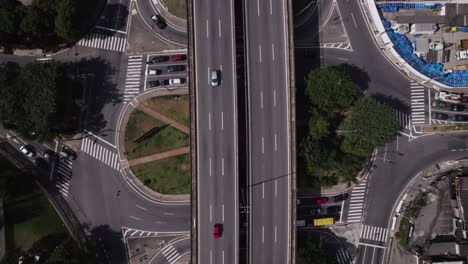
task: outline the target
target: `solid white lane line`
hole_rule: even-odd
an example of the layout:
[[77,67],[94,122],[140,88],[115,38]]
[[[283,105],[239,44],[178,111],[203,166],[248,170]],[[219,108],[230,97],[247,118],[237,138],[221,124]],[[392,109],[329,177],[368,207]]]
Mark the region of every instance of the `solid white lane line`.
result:
[[274,233],[274,238],[276,244],[277,241],[277,226],[275,226]]
[[264,226],[262,226],[262,243],[264,243]]
[[207,79],[208,85],[212,84],[210,82],[210,67],[208,67],[207,76],[208,78]]
[[277,135],[275,132],[274,139],[274,143],[275,151],[277,151]]
[[210,156],[209,161],[209,175],[212,176],[212,160]]
[[221,114],[221,130],[224,130],[224,115],[222,111]]
[[210,224],[212,221],[212,206],[210,203],[210,207],[209,212],[210,210],[209,214],[210,212]]
[[260,9],[259,0],[257,0],[257,15],[260,16]]
[[261,107],[263,110],[263,93],[261,90],[260,95]]
[[220,18],[218,22],[219,30],[219,38],[221,38],[221,20]]
[[209,112],[209,119],[208,117],[209,121],[209,130],[211,130],[211,112]]
[[274,103],[274,107],[276,107],[276,90],[273,90],[273,95]]
[[222,264],[226,263],[224,262],[225,256],[224,258],[225,254],[224,256],[224,249],[222,252]]
[[277,197],[277,180],[275,180],[275,197]]
[[212,264],[212,250],[210,250],[210,264]]
[[354,17],[353,13],[351,13],[351,14],[356,30],[358,27]]
[[262,49],[260,44],[259,47],[259,62],[262,62]]
[[224,204],[222,204],[222,220],[224,223]]
[[272,46],[272,60],[275,61],[275,47],[273,43]]
[[261,141],[262,147],[262,154],[264,154],[264,137],[262,137],[262,143]]
[[209,38],[209,27],[208,20],[206,20],[206,37]]
[[272,0],[270,0],[270,14],[271,16],[273,12],[272,7]]
[[264,199],[265,189],[265,185],[266,184],[262,183],[262,199]]
[[221,163],[222,167],[222,174],[224,177],[224,158],[222,158],[222,165]]

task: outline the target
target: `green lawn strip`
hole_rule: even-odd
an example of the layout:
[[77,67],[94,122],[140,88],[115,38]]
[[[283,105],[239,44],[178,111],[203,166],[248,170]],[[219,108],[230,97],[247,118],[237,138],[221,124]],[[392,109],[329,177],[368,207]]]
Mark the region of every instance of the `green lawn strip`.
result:
[[[189,145],[189,136],[172,127],[168,126],[164,123],[140,111],[135,110],[132,114],[127,125],[125,137],[126,150],[128,159],[134,159],[156,153],[159,153],[187,146]],[[148,138],[140,142],[134,142],[149,131],[155,128],[162,128],[161,130],[153,134]]]
[[6,220],[8,224],[13,230],[14,246],[26,250],[30,248],[34,242],[50,234],[67,233],[66,228],[52,206],[47,199],[44,194],[37,190],[31,193],[19,196],[7,204],[6,209]]
[[133,166],[131,168],[135,175],[147,186],[153,190],[163,194],[186,194],[190,193],[190,161],[189,154],[185,154],[166,159]]
[[183,19],[186,19],[186,0],[163,0],[164,4],[168,9],[169,12],[173,15]]
[[426,193],[421,193],[412,201],[411,206],[406,209],[400,221],[399,229],[398,234],[398,240],[399,244],[402,248],[406,248],[408,241],[409,232],[412,225],[410,221],[411,218],[416,216],[420,209],[426,205],[426,201],[427,195]]
[[169,95],[165,96],[154,97],[150,99],[143,103],[143,104],[156,111],[184,125],[189,126],[189,99],[188,95]]

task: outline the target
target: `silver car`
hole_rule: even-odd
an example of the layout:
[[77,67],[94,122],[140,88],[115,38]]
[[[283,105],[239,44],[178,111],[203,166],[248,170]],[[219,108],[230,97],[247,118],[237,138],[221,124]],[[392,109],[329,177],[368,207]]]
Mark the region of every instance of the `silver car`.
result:
[[221,71],[219,70],[214,70],[213,72],[212,70],[211,77],[211,85],[214,86],[218,86],[220,85],[221,77],[220,78],[221,74]]

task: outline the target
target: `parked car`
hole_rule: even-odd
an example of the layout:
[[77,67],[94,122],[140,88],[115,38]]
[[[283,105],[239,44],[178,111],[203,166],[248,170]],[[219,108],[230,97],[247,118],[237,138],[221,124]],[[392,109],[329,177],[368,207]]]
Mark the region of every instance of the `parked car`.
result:
[[460,121],[465,122],[463,121],[468,121],[468,115],[454,115],[453,117],[453,121]]
[[165,62],[169,60],[169,56],[156,56],[151,59],[152,60],[147,61],[147,64],[152,64],[160,62]]
[[217,224],[214,225],[213,231],[213,235],[215,239],[217,239],[222,236],[222,224],[217,223]]
[[48,162],[44,159],[40,157],[38,157],[34,159],[33,163],[40,168],[45,169],[47,169],[49,165]]
[[162,85],[169,85],[169,80],[165,79],[167,80],[159,80],[161,86]]
[[445,120],[448,119],[448,115],[444,113],[443,113],[436,112],[432,113],[432,118],[435,119]]
[[326,210],[327,213],[332,214],[341,212],[341,206],[329,206],[331,207],[327,207]]
[[313,208],[315,209],[311,209],[310,212],[311,215],[317,215],[322,213],[322,209],[320,208]]
[[185,79],[181,78],[173,78],[175,79],[170,79],[169,81],[169,85],[179,85],[183,83],[184,83]]
[[166,28],[167,25],[163,18],[158,14],[156,14],[151,17],[151,18],[153,21],[158,27],[158,28],[162,29]]
[[319,205],[324,204],[328,202],[328,198],[326,197],[320,197],[316,199],[315,202],[318,206]]
[[446,108],[448,107],[448,103],[438,100],[434,100],[432,103],[432,105],[433,107]]
[[186,56],[184,55],[170,55],[169,57],[169,61],[182,61],[186,59]]
[[56,158],[57,157],[57,153],[49,149],[46,149],[42,154],[42,156],[46,159],[50,161]]
[[156,81],[150,81],[148,82],[148,86],[149,88],[156,87],[160,85],[160,81],[158,80],[154,80]]
[[151,69],[149,70],[148,70],[147,74],[150,75],[160,75],[162,71],[158,69]]
[[20,151],[24,154],[29,157],[34,157],[36,154],[32,146],[26,145],[24,145],[20,147]]
[[62,158],[66,159],[72,161],[70,160],[75,160],[77,158],[77,154],[72,150],[64,146],[63,145],[61,152],[59,154]]
[[213,72],[212,70],[211,77],[211,84],[212,86],[216,86],[220,85],[221,77],[221,71],[219,70],[214,70]]
[[185,66],[183,65],[171,65],[167,67],[167,71],[170,72],[183,71],[185,70]]
[[335,202],[339,202],[344,200],[348,198],[348,194],[346,193],[342,193],[344,194],[337,195],[333,197],[333,201]]
[[450,110],[453,111],[463,111],[465,110],[465,106],[463,105],[457,104],[453,104],[451,105],[450,106]]

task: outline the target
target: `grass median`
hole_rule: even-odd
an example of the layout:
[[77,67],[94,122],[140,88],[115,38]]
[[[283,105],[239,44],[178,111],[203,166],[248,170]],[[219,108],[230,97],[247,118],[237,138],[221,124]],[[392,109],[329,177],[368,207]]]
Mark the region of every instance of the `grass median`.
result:
[[161,0],[168,9],[169,13],[170,13],[175,16],[184,19],[186,19],[186,0]]
[[126,154],[129,160],[145,156],[152,154],[164,152],[169,150],[187,146],[189,145],[189,136],[178,130],[140,111],[135,110],[130,117],[127,127],[125,136]]
[[164,194],[186,194],[190,193],[190,156],[187,154],[182,155],[165,159],[151,162],[140,165],[132,166],[131,168],[133,172],[146,186],[159,193]]
[[144,102],[143,101],[143,105],[156,111],[186,126],[189,126],[189,99],[188,95],[168,95],[166,96],[153,97]]

